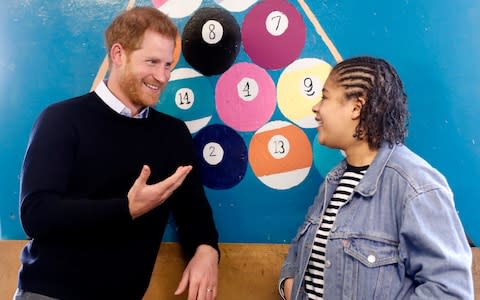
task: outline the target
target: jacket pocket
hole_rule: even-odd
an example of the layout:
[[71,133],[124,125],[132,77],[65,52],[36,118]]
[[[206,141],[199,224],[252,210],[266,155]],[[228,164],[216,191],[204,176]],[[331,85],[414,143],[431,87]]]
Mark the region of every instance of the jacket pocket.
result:
[[348,286],[352,294],[352,299],[389,299],[393,290],[397,289],[400,281],[398,275],[399,252],[396,244],[391,242],[384,242],[367,238],[350,238],[343,241],[344,253],[346,254],[344,283]]

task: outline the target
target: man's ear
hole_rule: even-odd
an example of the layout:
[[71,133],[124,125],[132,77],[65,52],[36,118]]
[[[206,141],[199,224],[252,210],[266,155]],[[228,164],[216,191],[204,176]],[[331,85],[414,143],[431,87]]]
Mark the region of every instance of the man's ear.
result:
[[113,64],[117,65],[121,65],[122,63],[123,56],[125,56],[125,52],[121,44],[120,43],[116,43],[114,44],[113,44],[110,50],[110,57]]
[[357,119],[360,117],[361,111],[366,102],[364,97],[360,96],[355,99],[351,100],[355,102],[353,104],[352,115],[352,119]]

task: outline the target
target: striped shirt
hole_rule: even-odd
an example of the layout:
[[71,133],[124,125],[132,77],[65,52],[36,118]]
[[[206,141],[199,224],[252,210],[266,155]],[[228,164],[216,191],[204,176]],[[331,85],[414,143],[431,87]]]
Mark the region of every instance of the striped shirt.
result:
[[325,258],[326,246],[330,232],[335,221],[338,211],[350,198],[354,189],[358,184],[366,172],[368,166],[358,167],[347,165],[347,169],[342,176],[336,189],[321,219],[321,222],[316,234],[312,248],[312,251],[304,278],[305,288],[308,299],[319,300],[323,300],[324,286],[324,270],[326,261]]

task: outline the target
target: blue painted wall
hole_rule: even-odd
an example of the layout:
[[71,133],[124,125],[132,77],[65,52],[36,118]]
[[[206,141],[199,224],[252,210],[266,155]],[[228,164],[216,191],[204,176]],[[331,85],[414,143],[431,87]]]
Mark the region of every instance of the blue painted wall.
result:
[[[368,1],[309,1],[307,3],[342,56],[347,57],[364,54],[383,57],[395,65],[403,80],[409,97],[411,117],[407,144],[441,171],[447,177],[455,194],[456,205],[467,232],[476,244],[480,244],[480,225],[476,220],[479,214],[480,204],[474,191],[480,174],[480,132],[478,125],[480,110],[480,38],[480,2],[476,1]],[[19,0],[5,0],[0,14],[0,239],[24,239],[25,235],[19,223],[18,208],[19,173],[30,130],[36,117],[48,104],[88,92],[104,57],[103,32],[113,17],[127,6],[127,1]],[[206,189],[211,202],[223,242],[255,242],[278,243],[289,242],[313,198],[322,177],[313,166],[304,182],[293,188],[283,191],[268,188],[257,179],[249,166],[244,179],[235,187],[225,190]],[[320,58],[333,65],[335,61],[308,19],[297,1],[290,1],[302,15],[307,28],[307,42],[299,58],[308,57]],[[268,71],[276,84],[282,70]],[[240,133],[248,146],[254,132]],[[237,58],[237,62],[250,61],[243,49]],[[233,14],[240,25],[247,11]],[[313,142],[315,129],[304,129],[307,136]],[[181,30],[187,21],[187,17],[175,20]],[[175,240],[174,231],[170,228],[164,239]],[[212,0],[204,0],[202,6],[217,6]],[[272,120],[284,118],[276,108]],[[137,5],[152,5],[150,0],[136,1]],[[222,123],[216,114],[209,124]],[[189,66],[182,57],[178,63],[178,67]],[[217,77],[209,78],[213,86]]]

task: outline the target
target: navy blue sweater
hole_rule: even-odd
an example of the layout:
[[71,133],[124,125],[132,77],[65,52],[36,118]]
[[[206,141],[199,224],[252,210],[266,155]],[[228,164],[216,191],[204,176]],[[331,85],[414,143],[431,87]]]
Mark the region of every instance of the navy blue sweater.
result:
[[[152,109],[146,119],[129,118],[118,114],[109,108],[94,92],[83,96],[51,105],[40,115],[33,128],[23,165],[21,183],[21,219],[24,230],[32,240],[23,250],[21,256],[22,266],[19,276],[19,288],[57,298],[68,299],[141,299],[147,289],[159,247],[171,211],[175,219],[180,240],[187,254],[193,254],[199,244],[209,244],[218,250],[218,236],[213,220],[211,208],[206,198],[195,163],[195,155],[191,136],[183,122]],[[179,165],[194,165],[193,169],[179,189],[164,203],[150,212],[134,220],[129,215],[127,193],[145,164],[149,165],[152,171],[148,184],[155,183],[173,174]]]

